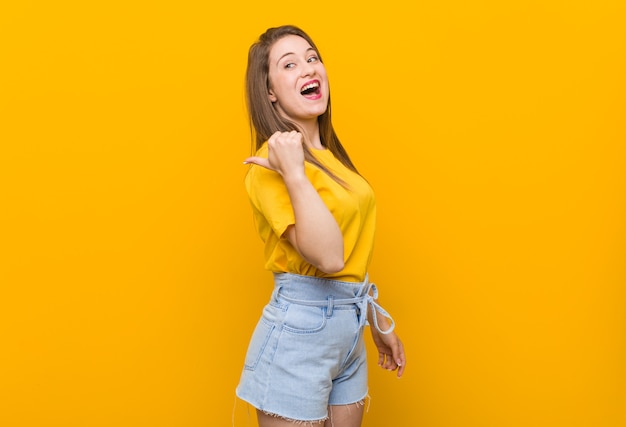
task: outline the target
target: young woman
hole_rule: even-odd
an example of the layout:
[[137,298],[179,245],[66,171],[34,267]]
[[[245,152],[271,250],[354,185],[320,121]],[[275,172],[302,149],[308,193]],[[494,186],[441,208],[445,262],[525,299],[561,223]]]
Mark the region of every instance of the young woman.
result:
[[367,278],[375,230],[375,202],[372,189],[356,170],[334,131],[331,120],[329,82],[319,52],[310,37],[296,26],[269,28],[249,50],[246,80],[248,109],[256,140],[256,154],[243,162],[251,165],[245,181],[258,231],[265,245],[265,267],[274,274],[275,287],[251,338],[237,395],[256,407],[260,427],[289,426],[303,423],[339,427],[357,427],[361,425],[364,400],[367,396],[367,368],[363,331],[368,319],[373,339],[379,353],[379,367],[402,374],[407,363],[401,341],[393,331],[393,321],[377,302],[377,289]]

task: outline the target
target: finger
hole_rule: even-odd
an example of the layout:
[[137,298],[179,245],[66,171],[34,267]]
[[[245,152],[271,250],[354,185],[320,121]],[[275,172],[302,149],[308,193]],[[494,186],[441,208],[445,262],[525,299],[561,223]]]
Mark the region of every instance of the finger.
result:
[[268,139],[268,143],[271,142],[272,142],[278,138],[283,133],[280,131],[275,131]]
[[391,371],[395,370],[397,367],[397,365],[393,359],[391,354],[386,353],[384,354],[385,358],[385,361],[382,366],[385,370]]
[[406,358],[402,342],[398,339],[398,345],[394,352],[393,356],[395,361],[399,368],[398,371],[398,377],[401,377],[404,372],[406,365]]
[[302,143],[302,135],[300,132],[296,131],[292,131],[291,133],[290,131],[290,136],[294,138],[296,142],[301,143]]
[[269,160],[265,158],[261,157],[252,156],[245,159],[243,163],[246,164],[253,164],[264,167],[271,170],[275,170],[270,166]]
[[404,356],[404,352],[402,343],[398,337],[390,346],[389,345],[391,352],[391,356],[395,362],[399,365],[403,364],[402,363],[402,360]]
[[281,137],[283,136],[283,132],[277,131],[269,137],[267,142],[268,148],[271,152],[272,148],[275,148],[277,144],[281,141]]
[[401,358],[401,362],[398,366],[398,368],[397,377],[400,378],[403,374],[406,368],[406,361],[404,357],[404,353],[403,352]]
[[397,377],[400,378],[403,374],[405,369],[405,365],[404,364],[400,366],[399,366],[397,374]]

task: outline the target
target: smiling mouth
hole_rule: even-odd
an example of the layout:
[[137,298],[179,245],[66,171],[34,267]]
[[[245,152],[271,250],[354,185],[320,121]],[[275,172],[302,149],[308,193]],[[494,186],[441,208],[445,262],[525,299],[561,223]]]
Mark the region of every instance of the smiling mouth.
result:
[[300,93],[304,96],[317,95],[321,94],[320,93],[320,84],[317,80],[312,82],[308,83],[302,88]]

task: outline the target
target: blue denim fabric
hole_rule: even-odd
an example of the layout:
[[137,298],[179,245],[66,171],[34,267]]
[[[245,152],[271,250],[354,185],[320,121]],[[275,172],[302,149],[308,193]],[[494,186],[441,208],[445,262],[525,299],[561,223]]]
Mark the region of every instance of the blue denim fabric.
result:
[[[236,395],[262,411],[292,420],[313,421],[326,419],[328,405],[344,405],[362,401],[367,395],[367,364],[363,333],[368,306],[390,317],[374,300],[377,292],[374,285],[366,280],[362,283],[343,282],[289,273],[277,273],[275,277],[275,286],[270,301],[265,307],[250,342]],[[393,327],[383,332],[388,334]]]

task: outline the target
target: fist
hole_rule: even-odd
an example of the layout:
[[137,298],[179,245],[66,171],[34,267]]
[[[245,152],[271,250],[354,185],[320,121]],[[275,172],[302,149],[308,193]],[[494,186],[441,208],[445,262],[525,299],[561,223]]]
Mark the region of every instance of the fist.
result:
[[304,173],[304,159],[303,136],[300,132],[294,131],[289,132],[275,132],[268,140],[268,159],[254,156],[247,158],[243,163],[252,163],[269,169],[275,171],[284,176],[296,173]]

